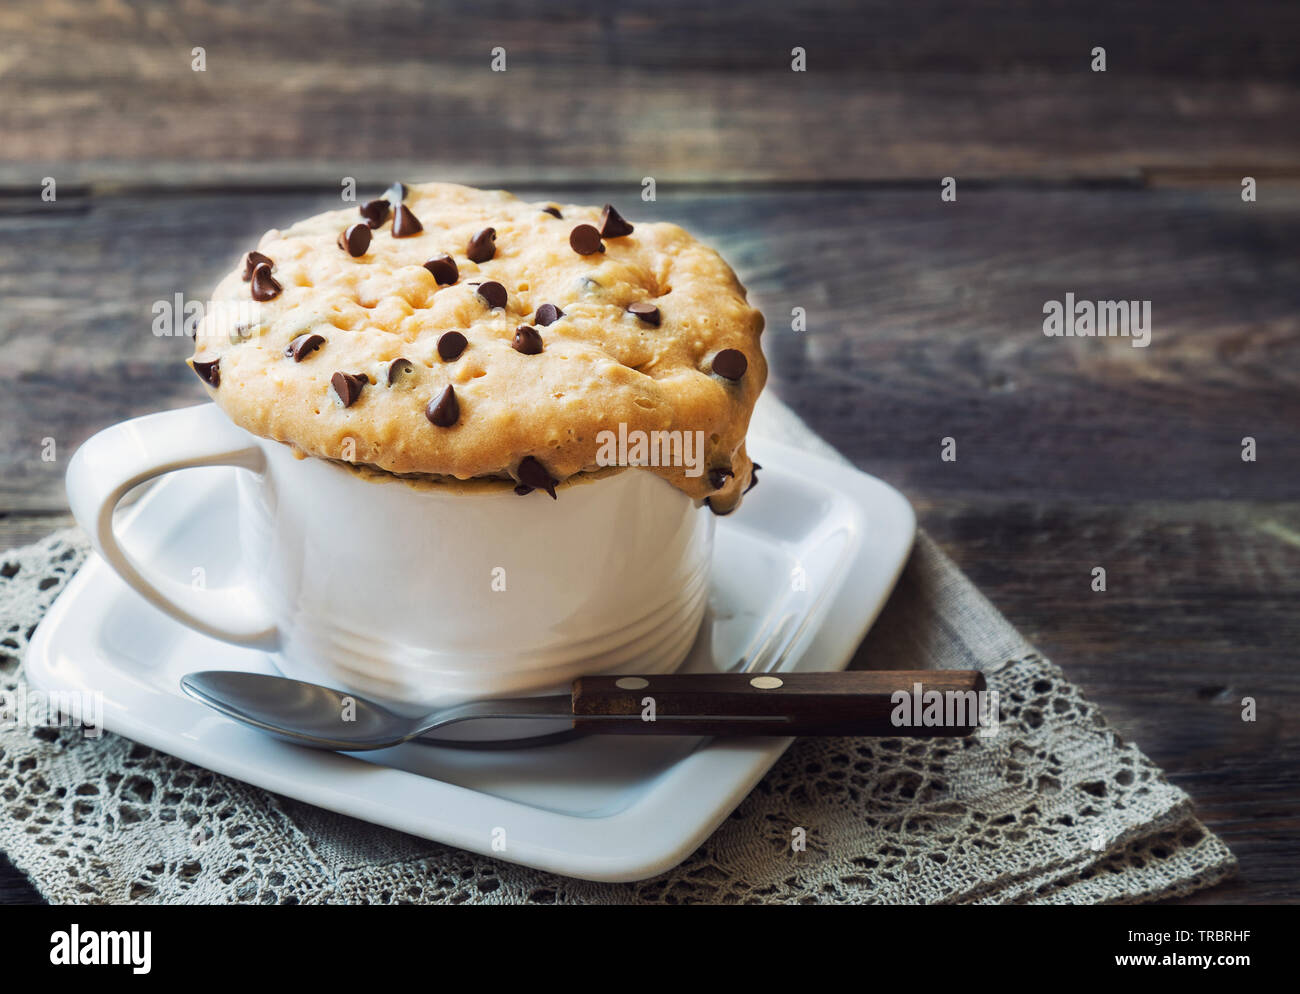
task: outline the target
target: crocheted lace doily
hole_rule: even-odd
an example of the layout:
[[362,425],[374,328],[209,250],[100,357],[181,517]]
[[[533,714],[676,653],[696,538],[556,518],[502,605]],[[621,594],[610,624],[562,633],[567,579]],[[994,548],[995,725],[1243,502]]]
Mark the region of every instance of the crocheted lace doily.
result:
[[[1169,783],[1136,747],[1119,742],[1100,714],[1054,666],[1033,652],[924,535],[870,641],[871,657],[890,667],[925,657],[947,666],[978,665],[1001,696],[1002,723],[997,736],[964,740],[803,739],[797,742],[707,843],[679,867],[655,879],[633,884],[599,884],[564,878],[431,843],[320,810],[228,779],[109,733],[98,738],[10,721],[0,724],[0,849],[54,902],[429,902],[640,903],[663,902],[1136,902],[1182,893],[1217,882],[1235,865],[1228,849],[1193,817],[1187,794]],[[71,529],[0,557],[0,685],[12,695],[22,678],[19,661],[40,617],[88,553],[83,536]],[[796,828],[804,829],[806,849],[791,847]]]

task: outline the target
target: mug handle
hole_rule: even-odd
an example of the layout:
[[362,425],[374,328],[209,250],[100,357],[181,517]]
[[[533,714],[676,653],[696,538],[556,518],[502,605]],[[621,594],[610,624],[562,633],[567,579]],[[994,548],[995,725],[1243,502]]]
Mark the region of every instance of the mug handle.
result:
[[278,631],[270,615],[252,589],[244,585],[201,590],[165,576],[147,576],[121,546],[113,529],[113,511],[125,494],[137,485],[164,474],[191,467],[233,466],[259,473],[265,470],[265,456],[252,437],[235,426],[214,404],[207,404],[144,416],[111,426],[88,439],[73,456],[67,469],[66,486],[72,514],[91,540],[92,545],[124,581],[156,607],[182,623],[209,636],[240,645],[273,648],[278,641]]

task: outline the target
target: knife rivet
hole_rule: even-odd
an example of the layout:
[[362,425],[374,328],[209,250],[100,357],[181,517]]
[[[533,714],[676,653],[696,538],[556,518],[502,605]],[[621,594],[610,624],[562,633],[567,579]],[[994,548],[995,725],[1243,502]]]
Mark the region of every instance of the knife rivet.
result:
[[768,689],[776,689],[783,686],[783,680],[777,677],[771,676],[758,676],[751,679],[750,684],[754,688],[763,690]]
[[640,677],[623,677],[615,681],[615,685],[618,689],[627,690],[640,690],[648,687],[649,681]]

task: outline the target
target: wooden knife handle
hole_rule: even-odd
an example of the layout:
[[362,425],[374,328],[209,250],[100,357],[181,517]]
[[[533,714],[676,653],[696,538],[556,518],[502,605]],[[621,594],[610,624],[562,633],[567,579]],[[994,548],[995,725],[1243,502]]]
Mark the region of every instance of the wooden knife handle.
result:
[[650,676],[590,676],[577,679],[571,688],[575,728],[583,732],[620,734],[934,737],[967,735],[979,725],[981,698],[986,686],[982,673],[971,670],[932,671],[865,671],[778,673],[673,674]]

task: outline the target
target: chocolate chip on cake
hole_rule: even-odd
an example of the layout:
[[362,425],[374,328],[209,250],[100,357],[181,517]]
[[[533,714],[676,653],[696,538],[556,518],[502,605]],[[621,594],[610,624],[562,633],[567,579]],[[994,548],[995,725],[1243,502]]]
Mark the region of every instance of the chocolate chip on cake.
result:
[[487,304],[491,308],[504,308],[507,303],[507,291],[503,285],[494,281],[488,281],[479,285],[476,292]]
[[759,482],[758,475],[758,471],[763,467],[755,461],[752,465],[751,480],[744,492],[746,494],[756,486]]
[[455,425],[460,417],[460,410],[458,401],[453,387],[449,384],[438,397],[428,403],[426,410],[426,417],[435,426],[447,428]]
[[[336,461],[344,427],[356,443],[358,463],[399,477],[494,480],[503,492],[580,478],[601,464],[601,432],[614,420],[646,434],[668,427],[705,429],[699,460],[628,470],[655,473],[699,505],[708,497],[718,512],[731,511],[752,479],[744,442],[754,402],[768,377],[760,336],[763,320],[722,258],[679,228],[643,218],[627,236],[629,218],[595,205],[574,206],[439,183],[372,187],[372,206],[334,201],[333,210],[267,232],[230,260],[230,272],[199,322],[188,359],[210,400],[220,405],[235,425],[293,446],[298,454]],[[438,427],[425,416],[430,403],[441,420],[447,411],[437,403],[452,383],[460,417],[451,427]],[[418,216],[422,233],[390,241],[390,225],[407,228],[403,207]],[[267,268],[281,292],[267,304],[249,299],[255,287],[270,291]],[[371,236],[363,255],[351,256],[348,239],[364,238],[362,224]],[[539,500],[519,507],[537,519],[548,510]],[[590,255],[577,254],[568,238],[585,223],[576,240]],[[531,453],[540,463],[531,474],[520,462]],[[741,353],[745,370],[736,382],[739,364],[725,350]],[[476,264],[465,253],[476,232],[477,239]]]
[[555,486],[558,481],[552,478],[541,462],[531,455],[521,461],[517,470],[517,476],[521,484],[531,489],[538,489],[545,490],[552,498],[556,500]]
[[537,308],[535,319],[535,323],[543,327],[549,326],[565,314],[564,312],[554,304],[544,303]]
[[285,349],[285,355],[293,358],[295,362],[300,362],[326,343],[326,339],[321,335],[314,333],[305,333],[293,339]]
[[249,282],[257,266],[263,264],[273,267],[274,263],[269,257],[257,251],[249,251],[245,257],[242,278],[243,282]]
[[254,269],[250,282],[252,298],[260,302],[267,302],[277,297],[282,291],[282,287],[271,274],[271,266],[266,263],[259,263]]
[[526,355],[536,355],[542,353],[544,346],[541,334],[533,326],[523,325],[517,328],[512,345],[515,350]]
[[359,257],[365,254],[369,248],[371,241],[371,229],[366,223],[356,223],[351,225],[341,233],[338,239],[338,245],[352,257]]
[[643,302],[637,302],[628,306],[627,311],[635,316],[644,323],[656,327],[661,326],[661,312],[657,306]]
[[611,204],[605,204],[601,214],[599,234],[604,238],[622,237],[633,233],[634,227],[623,218]]
[[588,224],[582,224],[575,227],[571,232],[569,240],[571,248],[580,255],[589,255],[605,251],[605,247],[601,241],[600,234],[596,228]]
[[735,349],[723,349],[714,357],[711,371],[729,380],[736,381],[743,377],[748,367],[747,359],[743,353]]
[[396,207],[392,227],[392,234],[394,238],[402,238],[416,235],[423,231],[423,225],[407,206],[401,204]]
[[404,357],[398,357],[389,363],[387,371],[387,381],[389,386],[392,386],[400,376],[414,372],[414,364],[409,360]]
[[450,362],[458,359],[467,346],[467,340],[464,334],[458,331],[449,331],[440,336],[437,343],[437,352],[444,361]]
[[542,208],[542,211],[558,219],[562,219],[562,215],[559,209],[553,205]]
[[423,265],[433,276],[437,285],[453,285],[459,281],[459,272],[457,264],[451,256],[445,254],[426,261]]
[[719,510],[713,503],[711,497],[705,497],[703,503],[714,515],[721,516],[726,516],[736,509],[734,507],[725,511]]
[[495,244],[496,232],[495,228],[489,227],[478,231],[470,240],[467,246],[466,253],[468,258],[475,263],[481,263],[491,260],[495,255],[496,248]]
[[204,362],[196,360],[191,360],[191,366],[200,379],[206,382],[214,388],[220,386],[219,358],[210,362]]
[[369,384],[369,378],[363,374],[352,374],[341,372],[335,372],[331,379],[331,384],[336,394],[345,408],[350,407],[359,397],[363,388]]
[[371,229],[377,229],[388,219],[391,209],[391,204],[386,199],[377,199],[360,206],[358,210]]

